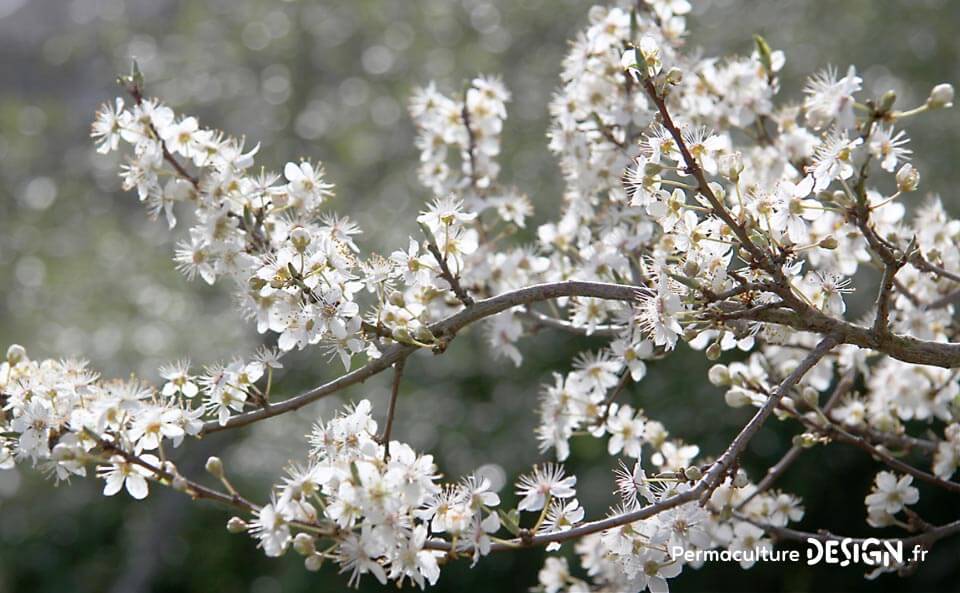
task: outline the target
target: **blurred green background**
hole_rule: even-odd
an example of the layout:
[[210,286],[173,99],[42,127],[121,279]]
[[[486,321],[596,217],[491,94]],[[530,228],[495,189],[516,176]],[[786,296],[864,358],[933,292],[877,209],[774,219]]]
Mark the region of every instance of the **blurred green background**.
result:
[[[113,377],[133,373],[155,381],[157,366],[188,353],[197,365],[252,352],[260,338],[236,314],[226,291],[184,281],[170,263],[174,240],[184,231],[148,221],[134,196],[120,192],[115,160],[95,154],[86,134],[96,107],[119,92],[113,81],[137,56],[151,91],[179,110],[200,114],[202,122],[263,143],[259,163],[275,168],[300,155],[322,159],[339,190],[333,208],[361,223],[365,249],[389,250],[415,229],[412,216],[430,196],[416,183],[416,150],[405,104],[413,87],[434,80],[448,92],[476,73],[501,73],[514,95],[504,140],[503,179],[529,193],[537,207],[537,224],[557,213],[562,186],[555,160],[546,150],[547,104],[569,39],[584,26],[590,2],[575,0],[270,1],[266,0],[0,0],[0,343],[22,342],[33,357],[78,355]],[[0,472],[0,593],[13,592],[340,591],[346,583],[332,568],[308,574],[296,555],[267,560],[248,537],[228,535],[224,510],[189,503],[179,495],[154,489],[146,503],[104,498],[92,479],[55,489],[31,470]],[[805,75],[826,64],[857,64],[872,95],[894,88],[903,107],[922,102],[933,83],[958,80],[960,45],[955,33],[960,3],[943,0],[841,2],[716,0],[694,3],[690,43],[712,53],[748,52],[757,31],[787,53],[783,94],[797,102]],[[537,392],[552,370],[566,370],[574,353],[599,342],[546,333],[525,341],[526,362],[520,370],[491,357],[477,335],[457,342],[441,359],[418,354],[408,364],[394,435],[435,454],[442,470],[451,477],[493,463],[508,481],[538,460],[531,431]],[[670,583],[674,591],[958,590],[960,544],[945,541],[913,577],[863,581],[861,567],[811,569],[801,565],[760,565],[747,572],[720,564],[689,571]],[[747,411],[731,411],[705,379],[706,362],[697,354],[684,350],[655,366],[629,396],[673,433],[715,455],[746,419]],[[187,444],[179,453],[183,471],[198,474],[207,455],[220,451],[243,490],[262,499],[284,463],[305,454],[303,435],[317,415],[328,414],[344,400],[329,400],[252,428]],[[807,453],[781,485],[805,497],[805,525],[855,535],[865,534],[863,499],[877,467],[855,452],[833,447]],[[960,210],[951,190],[959,180],[956,111],[909,125],[924,192],[940,192],[954,214]],[[464,562],[444,568],[437,591],[521,591],[534,584],[544,552],[536,550],[487,558],[471,571]],[[594,516],[611,504],[609,462],[600,441],[579,440],[570,465],[580,475],[581,499]],[[277,393],[292,394],[338,372],[311,353],[288,359]],[[754,439],[747,465],[755,476],[787,449],[794,426],[770,426]],[[923,489],[919,512],[933,523],[949,520],[957,501]],[[371,397],[382,410],[388,388],[382,377],[347,391],[345,398]],[[368,578],[361,589],[380,589]]]

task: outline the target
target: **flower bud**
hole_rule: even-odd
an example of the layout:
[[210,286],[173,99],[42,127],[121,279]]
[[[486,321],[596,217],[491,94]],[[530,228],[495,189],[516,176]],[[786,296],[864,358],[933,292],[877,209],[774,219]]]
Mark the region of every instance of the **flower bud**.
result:
[[900,169],[896,175],[897,186],[899,191],[905,193],[911,192],[916,190],[919,184],[919,173],[917,169],[907,162]]
[[687,277],[692,278],[696,277],[700,269],[699,263],[695,260],[691,259],[687,259],[685,263],[683,269],[684,273]]
[[954,89],[952,85],[947,83],[943,83],[935,86],[931,91],[926,103],[930,109],[948,108],[953,106],[954,93]]
[[14,366],[26,358],[26,351],[24,347],[18,344],[12,344],[8,349],[6,353],[6,361],[12,366]]
[[312,240],[308,231],[302,227],[297,227],[290,232],[290,240],[297,252],[304,253]]
[[629,49],[622,54],[621,59],[621,65],[624,70],[633,69],[637,69],[637,57],[635,49]]
[[819,393],[814,389],[810,387],[805,387],[802,392],[802,397],[801,398],[804,403],[811,408],[816,408],[819,404]]
[[175,491],[181,492],[185,492],[189,489],[189,485],[187,481],[182,475],[176,474],[173,478],[171,486]]
[[706,359],[713,361],[718,360],[722,354],[722,348],[718,342],[713,342],[706,350]]
[[294,537],[292,546],[295,551],[303,556],[310,556],[316,552],[314,540],[314,537],[306,533],[301,532]]
[[425,343],[433,343],[436,339],[430,330],[425,326],[421,325],[416,329],[414,333],[414,337],[419,341]]
[[247,530],[248,526],[246,522],[239,517],[235,516],[229,519],[227,523],[227,528],[228,532],[236,534],[241,533]]
[[748,485],[749,481],[748,477],[746,473],[743,469],[739,469],[736,474],[733,481],[733,486],[737,488],[742,488]]
[[313,572],[319,571],[322,566],[324,560],[322,555],[318,554],[314,554],[309,556],[305,559],[304,563],[306,570]]
[[751,404],[752,400],[748,393],[743,389],[735,387],[736,388],[729,389],[725,394],[725,401],[729,407],[738,408]]
[[712,181],[708,183],[708,187],[719,201],[722,202],[725,200],[727,193],[726,188],[718,183]]
[[405,306],[405,301],[403,293],[399,291],[394,290],[389,294],[388,299],[389,303],[395,306],[400,307]]
[[403,327],[397,327],[392,330],[391,334],[394,340],[404,343],[409,343],[411,340],[411,335],[408,329]]
[[818,244],[820,248],[831,250],[838,248],[838,241],[833,237],[827,237],[822,239]]
[[224,469],[223,464],[220,458],[215,456],[210,456],[205,464],[205,468],[207,472],[218,479],[223,479],[224,475]]
[[666,76],[666,82],[669,84],[674,85],[678,84],[682,82],[683,76],[683,72],[679,68],[673,67],[668,72]]
[[730,385],[730,376],[728,368],[722,364],[715,364],[708,370],[708,379],[710,383],[716,386],[726,386]]
[[879,110],[882,112],[889,112],[893,106],[895,102],[897,97],[896,92],[892,90],[889,90],[883,94],[879,102]]
[[692,466],[684,469],[684,476],[689,480],[694,481],[698,480],[702,478],[702,472],[698,467]]
[[719,173],[724,177],[734,183],[738,181],[744,168],[742,156],[740,152],[735,152],[722,155],[719,159]]

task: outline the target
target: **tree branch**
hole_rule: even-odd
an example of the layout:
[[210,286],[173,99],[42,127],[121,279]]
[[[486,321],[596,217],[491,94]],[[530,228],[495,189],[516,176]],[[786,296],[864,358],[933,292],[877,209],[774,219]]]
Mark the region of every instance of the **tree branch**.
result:
[[[738,509],[742,508],[751,500],[758,495],[768,490],[787,470],[800,456],[805,448],[799,445],[793,445],[783,457],[773,466],[768,469],[767,473],[754,490],[745,500],[738,505]],[[823,413],[828,414],[840,399],[844,395],[852,388],[857,371],[854,367],[844,375],[837,384],[827,402],[823,407]]]
[[926,341],[907,336],[890,333],[878,336],[872,330],[838,319],[830,317],[811,307],[807,307],[802,314],[782,309],[773,309],[759,310],[749,316],[744,318],[787,326],[797,330],[834,335],[840,343],[853,345],[878,351],[904,362],[951,368],[960,367],[960,344]]
[[[496,296],[477,301],[473,305],[429,326],[430,331],[436,336],[451,340],[458,331],[475,322],[517,306],[564,297],[579,296],[631,302],[635,300],[637,287],[627,285],[584,281],[569,280],[553,283],[539,284],[506,292]],[[321,398],[363,381],[389,368],[396,362],[416,350],[416,346],[395,344],[384,351],[380,358],[371,361],[365,365],[338,378],[301,394],[279,402],[272,403],[269,409],[261,409],[234,416],[223,427],[216,421],[206,422],[200,436],[246,425],[267,418],[295,410]]]
[[474,305],[474,300],[462,286],[459,281],[459,277],[451,272],[447,263],[446,258],[439,250],[433,238],[428,236],[427,247],[428,251],[433,255],[440,268],[440,275],[450,286],[456,297],[467,307]]
[[810,369],[814,367],[824,356],[838,344],[837,339],[831,335],[827,335],[819,343],[778,386],[720,457],[711,467],[704,476],[702,481],[708,485],[706,491],[701,499],[703,501],[716,486],[720,484],[724,476],[768,417],[779,404],[788,391],[792,389]]
[[395,414],[400,384],[404,368],[406,357],[401,357],[394,365],[394,377],[392,386],[387,418],[383,434],[380,440],[384,447],[384,460],[386,461],[389,456],[389,449],[390,437]]

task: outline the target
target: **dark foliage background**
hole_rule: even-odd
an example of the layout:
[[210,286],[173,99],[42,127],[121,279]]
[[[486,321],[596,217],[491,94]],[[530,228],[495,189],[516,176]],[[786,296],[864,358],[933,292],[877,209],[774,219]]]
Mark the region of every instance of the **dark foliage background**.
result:
[[[86,134],[96,106],[117,94],[113,79],[137,55],[153,93],[210,124],[264,143],[260,161],[274,167],[301,154],[324,160],[339,192],[333,207],[361,222],[366,248],[387,250],[415,230],[411,216],[429,196],[416,182],[413,131],[404,107],[412,87],[434,79],[449,91],[477,72],[501,73],[514,95],[505,142],[504,176],[528,192],[538,206],[537,222],[554,216],[561,191],[557,164],[545,149],[546,109],[569,37],[584,25],[590,2],[571,0],[274,1],[264,0],[0,0],[0,343],[22,342],[33,356],[83,355],[110,376],[135,372],[153,380],[158,365],[189,352],[198,365],[254,350],[258,337],[234,313],[227,293],[183,281],[169,263],[174,235],[146,220],[134,197],[120,193],[114,163],[94,153]],[[92,479],[55,489],[32,471],[0,472],[0,593],[13,592],[338,591],[346,587],[331,567],[318,574],[305,572],[297,555],[267,560],[248,537],[228,535],[223,510],[188,503],[176,494],[155,489],[146,503],[103,498]],[[787,52],[784,95],[797,98],[805,75],[827,63],[859,65],[869,94],[897,89],[902,106],[920,103],[934,82],[957,81],[959,4],[948,0],[850,0],[845,2],[713,0],[695,3],[691,42],[715,53],[748,52],[756,31]],[[591,341],[546,334],[528,339],[526,364],[519,370],[492,358],[478,338],[461,340],[442,357],[416,356],[408,365],[395,435],[434,453],[446,474],[457,475],[484,464],[496,464],[508,479],[537,461],[531,430],[538,386]],[[759,565],[748,572],[716,565],[685,573],[670,584],[676,591],[957,590],[959,543],[947,542],[911,577],[863,581],[861,568]],[[719,391],[705,383],[706,361],[683,349],[656,367],[628,396],[671,430],[711,454],[722,449],[749,413],[726,409]],[[863,499],[877,467],[858,453],[835,446],[808,452],[780,485],[805,497],[804,525],[855,535],[866,533]],[[303,435],[318,414],[328,413],[342,401],[323,401],[298,414],[235,434],[221,434],[179,450],[183,470],[198,473],[207,454],[225,450],[229,469],[249,492],[264,492],[286,461],[303,455]],[[954,213],[960,211],[955,199],[958,116],[950,112],[909,125],[924,191],[940,192]],[[436,591],[521,591],[534,584],[543,554],[539,549],[488,558],[472,571],[462,562],[445,569]],[[583,503],[596,513],[610,503],[611,468],[599,441],[580,440],[570,465],[580,476]],[[788,448],[794,425],[766,427],[751,446],[747,467],[755,477]],[[338,372],[309,354],[289,362],[278,386],[286,395]],[[922,489],[921,514],[934,523],[952,518],[957,501]],[[384,404],[387,387],[382,377],[345,394]],[[369,578],[361,589],[380,590]]]

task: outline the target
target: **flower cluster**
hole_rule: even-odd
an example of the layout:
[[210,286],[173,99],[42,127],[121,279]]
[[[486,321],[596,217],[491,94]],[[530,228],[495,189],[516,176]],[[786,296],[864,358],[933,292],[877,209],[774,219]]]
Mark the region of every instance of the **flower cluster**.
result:
[[[802,519],[804,511],[797,497],[777,491],[760,492],[741,475],[734,480],[728,480],[714,491],[706,508],[692,501],[620,527],[586,537],[577,543],[576,550],[589,578],[589,583],[571,576],[565,559],[549,558],[539,576],[540,583],[546,591],[602,590],[607,591],[668,591],[667,580],[680,574],[686,562],[684,556],[676,556],[671,552],[679,548],[691,552],[720,549],[742,552],[773,548],[762,526],[782,527]],[[622,500],[617,513],[641,511],[691,489],[684,474],[647,476],[637,462],[632,469],[622,465],[617,472],[617,488]],[[742,554],[741,567],[749,568],[756,562],[756,554]]]
[[[291,546],[305,557],[306,567],[315,571],[329,558],[338,563],[353,585],[363,574],[371,574],[383,584],[392,579],[400,586],[407,578],[421,587],[435,583],[440,573],[438,561],[446,547],[477,559],[490,553],[497,532],[504,526],[515,534],[520,530],[520,511],[536,512],[540,516],[532,531],[542,535],[568,530],[583,519],[584,512],[575,497],[576,476],[566,477],[561,466],[548,464],[519,479],[516,492],[521,498],[516,509],[506,513],[498,509],[501,501],[487,476],[472,474],[455,483],[440,484],[432,455],[421,455],[405,444],[395,440],[382,444],[369,400],[361,400],[326,423],[317,423],[309,437],[311,452],[307,463],[291,465],[283,482],[276,487],[271,503],[260,508],[249,525],[239,518],[230,520],[237,531],[246,526],[269,557],[283,555]],[[334,542],[325,552],[317,549],[322,539]]]
[[[106,481],[104,495],[114,495],[125,487],[132,497],[142,499],[149,494],[145,476],[154,474],[146,467],[160,468],[158,456],[163,457],[163,442],[179,446],[187,435],[197,435],[203,427],[203,408],[192,404],[195,389],[158,392],[137,379],[104,381],[82,361],[31,360],[22,347],[15,345],[8,349],[5,362],[0,363],[0,390],[3,394],[4,414],[0,424],[0,467],[11,468],[14,461],[30,461],[58,482],[77,476],[86,476],[89,463],[104,461],[96,473]],[[102,458],[92,453],[94,449],[129,452],[141,456],[142,465],[118,454]]]

